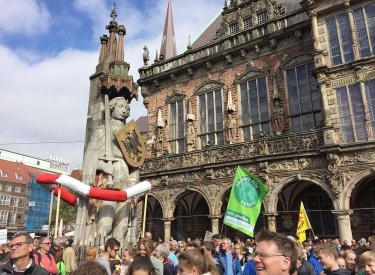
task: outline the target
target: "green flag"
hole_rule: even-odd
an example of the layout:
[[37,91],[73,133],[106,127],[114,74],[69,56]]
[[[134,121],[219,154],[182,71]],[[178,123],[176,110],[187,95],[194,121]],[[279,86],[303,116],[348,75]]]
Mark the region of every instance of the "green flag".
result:
[[252,237],[254,232],[254,227],[260,212],[262,200],[268,192],[268,190],[260,180],[246,171],[242,167],[238,166],[234,180],[224,220],[225,224],[234,228]]

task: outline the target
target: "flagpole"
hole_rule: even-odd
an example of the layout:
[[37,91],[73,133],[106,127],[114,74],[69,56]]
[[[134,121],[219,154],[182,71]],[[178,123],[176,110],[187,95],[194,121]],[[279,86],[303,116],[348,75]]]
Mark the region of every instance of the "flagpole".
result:
[[52,212],[53,202],[54,196],[54,192],[52,191],[51,193],[50,204],[48,224],[48,232],[47,237],[50,237],[51,233],[51,224]]
[[314,237],[315,237],[315,234],[312,227],[307,214],[304,206],[302,200],[301,203],[305,212],[306,215],[305,215],[308,222],[310,226],[310,230],[311,230]]
[[61,189],[61,185],[57,185],[58,187],[58,195],[57,202],[56,215],[55,220],[56,218],[55,227],[54,237],[57,238],[58,228],[58,221],[60,206]]

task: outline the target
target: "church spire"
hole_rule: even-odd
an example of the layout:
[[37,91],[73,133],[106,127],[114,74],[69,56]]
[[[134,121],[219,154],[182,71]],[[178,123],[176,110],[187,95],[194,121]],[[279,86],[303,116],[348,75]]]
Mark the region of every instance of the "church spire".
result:
[[162,40],[160,52],[160,60],[166,60],[175,57],[177,54],[175,37],[173,20],[171,2],[172,1],[168,0],[168,6],[166,16]]

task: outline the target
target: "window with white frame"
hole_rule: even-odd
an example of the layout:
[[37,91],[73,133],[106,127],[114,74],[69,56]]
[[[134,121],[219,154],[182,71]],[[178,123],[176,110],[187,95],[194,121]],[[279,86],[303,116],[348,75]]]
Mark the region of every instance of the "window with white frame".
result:
[[16,193],[20,193],[21,192],[21,188],[20,187],[16,187],[15,190]]
[[270,118],[268,102],[267,91],[267,81],[266,76],[262,78],[257,79],[244,83],[240,84],[241,106],[241,112],[242,128],[244,141],[248,141],[258,137],[260,132],[263,131],[270,135]]
[[8,185],[7,184],[6,189],[5,191],[10,192],[12,189],[12,187]]
[[230,34],[233,34],[239,32],[239,28],[238,23],[233,23],[235,24],[231,24],[230,27]]
[[13,206],[18,207],[19,202],[19,198],[18,197],[14,197],[13,200]]
[[256,16],[258,16],[258,24],[264,23],[264,22],[268,21],[268,14],[265,10],[265,12],[260,13]]
[[342,136],[343,143],[348,143],[358,141],[365,141],[368,137],[368,133],[366,127],[366,121],[364,107],[364,102],[368,104],[369,113],[368,114],[368,118],[372,126],[373,135],[375,133],[375,80],[365,83],[366,97],[364,100],[360,90],[360,84],[356,84],[343,87],[336,89],[336,93]]
[[292,132],[297,133],[310,130],[318,126],[322,120],[320,96],[315,78],[312,76],[311,71],[314,67],[314,63],[311,63],[306,65],[300,66],[286,71],[286,77],[289,106],[289,112]]
[[185,130],[184,117],[184,101],[183,100],[168,104],[169,105],[169,139],[170,152],[173,154],[184,153],[184,147],[185,141],[184,137],[185,133],[184,128]]
[[1,177],[7,177],[7,173],[1,170],[0,171]]
[[201,148],[205,147],[209,141],[213,144],[220,145],[224,145],[224,128],[223,115],[222,90],[218,90],[199,95],[199,129]]
[[244,19],[244,29],[250,28],[252,25],[252,18],[248,18]]
[[17,175],[19,174],[15,173],[15,176],[17,180],[22,180],[22,175]]
[[7,223],[8,217],[8,211],[2,210],[0,210],[0,223]]
[[11,197],[10,196],[0,195],[0,205],[5,205],[10,206]]
[[354,9],[353,15],[355,26],[360,57],[364,58],[369,56],[375,54],[375,3],[362,7]]
[[326,19],[326,24],[330,49],[330,54],[331,62],[333,66],[352,61],[354,60],[354,55],[353,51],[351,34],[348,16],[345,12],[341,14],[337,15]]

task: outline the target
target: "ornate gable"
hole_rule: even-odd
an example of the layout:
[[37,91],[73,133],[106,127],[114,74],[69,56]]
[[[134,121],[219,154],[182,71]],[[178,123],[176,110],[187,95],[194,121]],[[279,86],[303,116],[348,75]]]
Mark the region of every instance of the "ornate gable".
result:
[[303,53],[294,56],[283,63],[280,67],[282,68],[294,66],[297,64],[299,64],[309,62],[313,62],[313,56],[310,54]]
[[196,87],[195,91],[194,92],[195,95],[204,94],[204,93],[220,89],[222,89],[225,85],[223,82],[214,80],[209,80],[205,82]]
[[185,94],[177,92],[176,92],[171,95],[169,95],[166,99],[166,103],[168,104],[179,101],[184,100],[186,96]]
[[253,68],[251,68],[247,70],[242,74],[234,79],[234,83],[239,83],[243,82],[260,77],[266,76],[269,73],[268,70],[259,69]]

